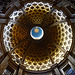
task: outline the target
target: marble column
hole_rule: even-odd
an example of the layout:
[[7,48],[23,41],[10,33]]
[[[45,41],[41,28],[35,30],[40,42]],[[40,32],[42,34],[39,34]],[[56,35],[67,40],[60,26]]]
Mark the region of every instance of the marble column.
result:
[[54,69],[56,75],[61,75],[59,70],[56,66]]
[[18,75],[23,75],[23,69],[21,68],[19,68]]
[[2,75],[5,69],[7,68],[8,64],[9,57],[7,55],[2,62],[0,64],[0,75]]
[[17,70],[15,70],[13,74],[13,75],[17,75]]
[[74,58],[70,55],[69,54],[68,58],[71,63],[75,66],[75,58]]
[[4,60],[8,53],[6,53],[4,54],[0,57],[0,63]]

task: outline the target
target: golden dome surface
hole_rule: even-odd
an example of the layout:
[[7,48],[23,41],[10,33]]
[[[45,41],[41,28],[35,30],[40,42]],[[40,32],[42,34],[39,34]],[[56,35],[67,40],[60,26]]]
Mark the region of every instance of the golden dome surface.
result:
[[[31,70],[35,70],[35,71],[39,70],[43,70],[50,69],[50,68],[53,64],[58,63],[64,59],[64,56],[67,51],[69,51],[72,43],[72,30],[71,25],[68,25],[68,23],[66,19],[66,15],[61,11],[59,11],[56,9],[52,8],[52,6],[50,4],[41,2],[34,2],[32,3],[27,3],[23,8],[19,10],[15,10],[10,16],[10,20],[7,25],[5,25],[3,34],[5,49],[6,47],[6,51],[8,51],[12,53],[11,55],[13,56],[12,60],[16,62],[16,64],[22,64],[26,69]],[[43,29],[44,31],[44,35],[42,39],[37,41],[33,40],[30,36],[30,31],[34,26],[38,26],[37,25]],[[38,30],[38,29],[36,29],[35,31],[37,34]]]

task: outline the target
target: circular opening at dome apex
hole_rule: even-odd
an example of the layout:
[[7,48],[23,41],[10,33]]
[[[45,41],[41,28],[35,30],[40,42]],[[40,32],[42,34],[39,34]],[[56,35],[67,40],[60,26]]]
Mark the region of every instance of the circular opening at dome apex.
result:
[[41,27],[35,26],[37,27],[33,27],[30,32],[31,37],[35,40],[39,40],[43,37],[44,33],[43,29]]

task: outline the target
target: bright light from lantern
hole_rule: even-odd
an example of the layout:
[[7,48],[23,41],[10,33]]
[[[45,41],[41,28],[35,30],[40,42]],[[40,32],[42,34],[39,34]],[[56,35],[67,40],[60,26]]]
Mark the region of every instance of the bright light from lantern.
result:
[[43,37],[44,33],[43,29],[41,27],[35,26],[37,27],[33,27],[30,32],[31,37],[35,40],[39,40]]

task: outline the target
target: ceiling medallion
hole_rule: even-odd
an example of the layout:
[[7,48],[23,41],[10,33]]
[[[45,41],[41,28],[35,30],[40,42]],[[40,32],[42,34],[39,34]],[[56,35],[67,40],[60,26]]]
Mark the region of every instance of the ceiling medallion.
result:
[[43,29],[41,27],[35,26],[37,27],[33,27],[30,32],[31,37],[35,40],[39,40],[43,37],[44,33]]

